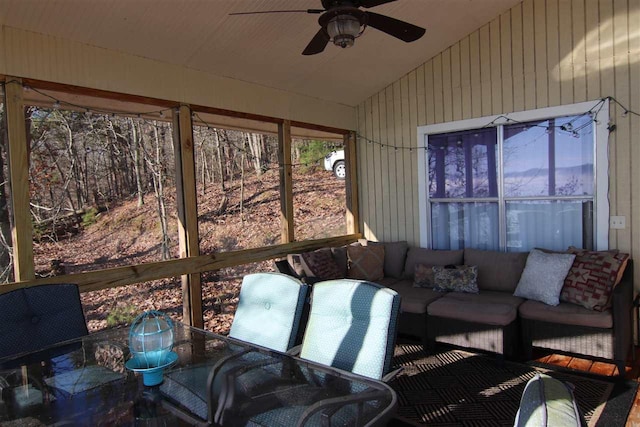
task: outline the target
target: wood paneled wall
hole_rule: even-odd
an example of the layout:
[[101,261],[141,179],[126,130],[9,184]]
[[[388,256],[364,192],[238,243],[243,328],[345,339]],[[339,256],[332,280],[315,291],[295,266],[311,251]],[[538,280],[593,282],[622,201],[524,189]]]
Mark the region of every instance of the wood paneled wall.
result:
[[[406,240],[415,245],[419,244],[417,160],[425,151],[417,149],[417,126],[487,116],[613,97],[630,110],[640,113],[640,0],[525,0],[434,57],[358,106],[358,140],[361,228],[366,238],[383,241]],[[609,137],[609,188],[610,214],[626,216],[626,229],[609,231],[610,247],[640,255],[640,117],[631,114],[623,115],[624,110],[612,101],[610,111],[611,122],[617,126]],[[427,37],[438,37],[427,32]]]
[[355,129],[355,108],[348,106],[229,78],[217,76],[193,69],[123,53],[53,36],[0,25],[0,74],[15,76],[127,94],[143,96],[176,102],[286,119],[297,122],[321,125],[342,129]]

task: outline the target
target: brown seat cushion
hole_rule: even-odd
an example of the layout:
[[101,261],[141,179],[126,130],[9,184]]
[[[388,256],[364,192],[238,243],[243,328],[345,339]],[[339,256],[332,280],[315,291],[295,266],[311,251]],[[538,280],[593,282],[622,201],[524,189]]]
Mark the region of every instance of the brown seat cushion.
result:
[[562,302],[556,306],[552,306],[536,301],[528,300],[519,307],[519,314],[521,318],[556,323],[609,329],[613,327],[613,317],[610,310],[602,312],[588,309],[575,304]]
[[412,281],[408,280],[401,280],[394,283],[384,284],[387,286],[396,291],[401,297],[401,311],[407,313],[423,314],[426,313],[428,304],[444,296],[444,294],[430,289],[413,287]]
[[479,294],[452,292],[429,304],[427,308],[427,312],[429,316],[435,316],[459,320],[476,323],[503,326],[509,325],[516,319],[518,311],[518,306],[522,303],[523,299],[505,293],[497,292],[482,292]]

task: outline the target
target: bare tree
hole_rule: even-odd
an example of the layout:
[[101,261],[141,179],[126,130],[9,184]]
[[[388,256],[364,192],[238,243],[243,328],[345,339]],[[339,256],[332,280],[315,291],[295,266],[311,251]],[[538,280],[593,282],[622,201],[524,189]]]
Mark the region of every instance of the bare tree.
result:
[[145,159],[148,167],[151,172],[152,181],[157,204],[157,211],[161,229],[161,256],[163,260],[170,258],[170,239],[168,227],[167,211],[166,207],[164,191],[165,184],[164,159],[164,148],[166,144],[165,138],[166,132],[164,128],[158,131],[159,124],[154,121],[151,127],[153,148],[153,153],[145,153]]
[[6,283],[13,280],[12,243],[11,231],[12,227],[11,221],[9,197],[8,174],[8,169],[5,167],[7,158],[8,148],[6,133],[4,107],[4,103],[0,103],[0,283]]
[[133,163],[138,199],[138,207],[144,206],[144,190],[142,184],[140,151],[141,133],[133,119],[128,118],[131,134],[130,145],[130,151]]

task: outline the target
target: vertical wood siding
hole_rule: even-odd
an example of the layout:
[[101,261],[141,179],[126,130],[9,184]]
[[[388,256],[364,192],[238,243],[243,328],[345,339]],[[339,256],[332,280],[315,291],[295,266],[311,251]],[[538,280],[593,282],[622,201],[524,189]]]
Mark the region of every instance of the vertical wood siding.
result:
[[[525,0],[440,53],[358,106],[358,141],[362,230],[367,238],[381,241],[406,240],[415,245],[419,243],[417,160],[425,151],[417,148],[417,126],[594,100],[611,96],[631,110],[640,113],[640,0]],[[623,115],[623,110],[612,101],[609,116],[617,129],[609,137],[609,190],[610,214],[626,216],[626,230],[609,230],[610,247],[640,255],[640,117],[631,114]]]

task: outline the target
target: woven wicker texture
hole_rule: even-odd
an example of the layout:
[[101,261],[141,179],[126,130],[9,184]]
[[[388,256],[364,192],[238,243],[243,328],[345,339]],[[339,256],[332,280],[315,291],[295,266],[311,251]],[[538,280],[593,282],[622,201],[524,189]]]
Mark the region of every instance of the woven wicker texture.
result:
[[637,384],[633,383],[622,393],[618,394],[613,382],[536,367],[505,361],[499,361],[495,358],[458,350],[452,350],[428,355],[420,345],[404,344],[396,346],[394,364],[403,366],[403,370],[389,385],[396,390],[399,402],[398,417],[412,423],[433,426],[512,426],[525,385],[538,371],[574,385],[576,400],[581,411],[590,425],[611,419],[611,411],[615,411],[614,405],[609,409],[604,404],[608,398],[625,399],[625,404],[618,406],[617,411],[627,412],[619,415],[625,419],[632,404]]

